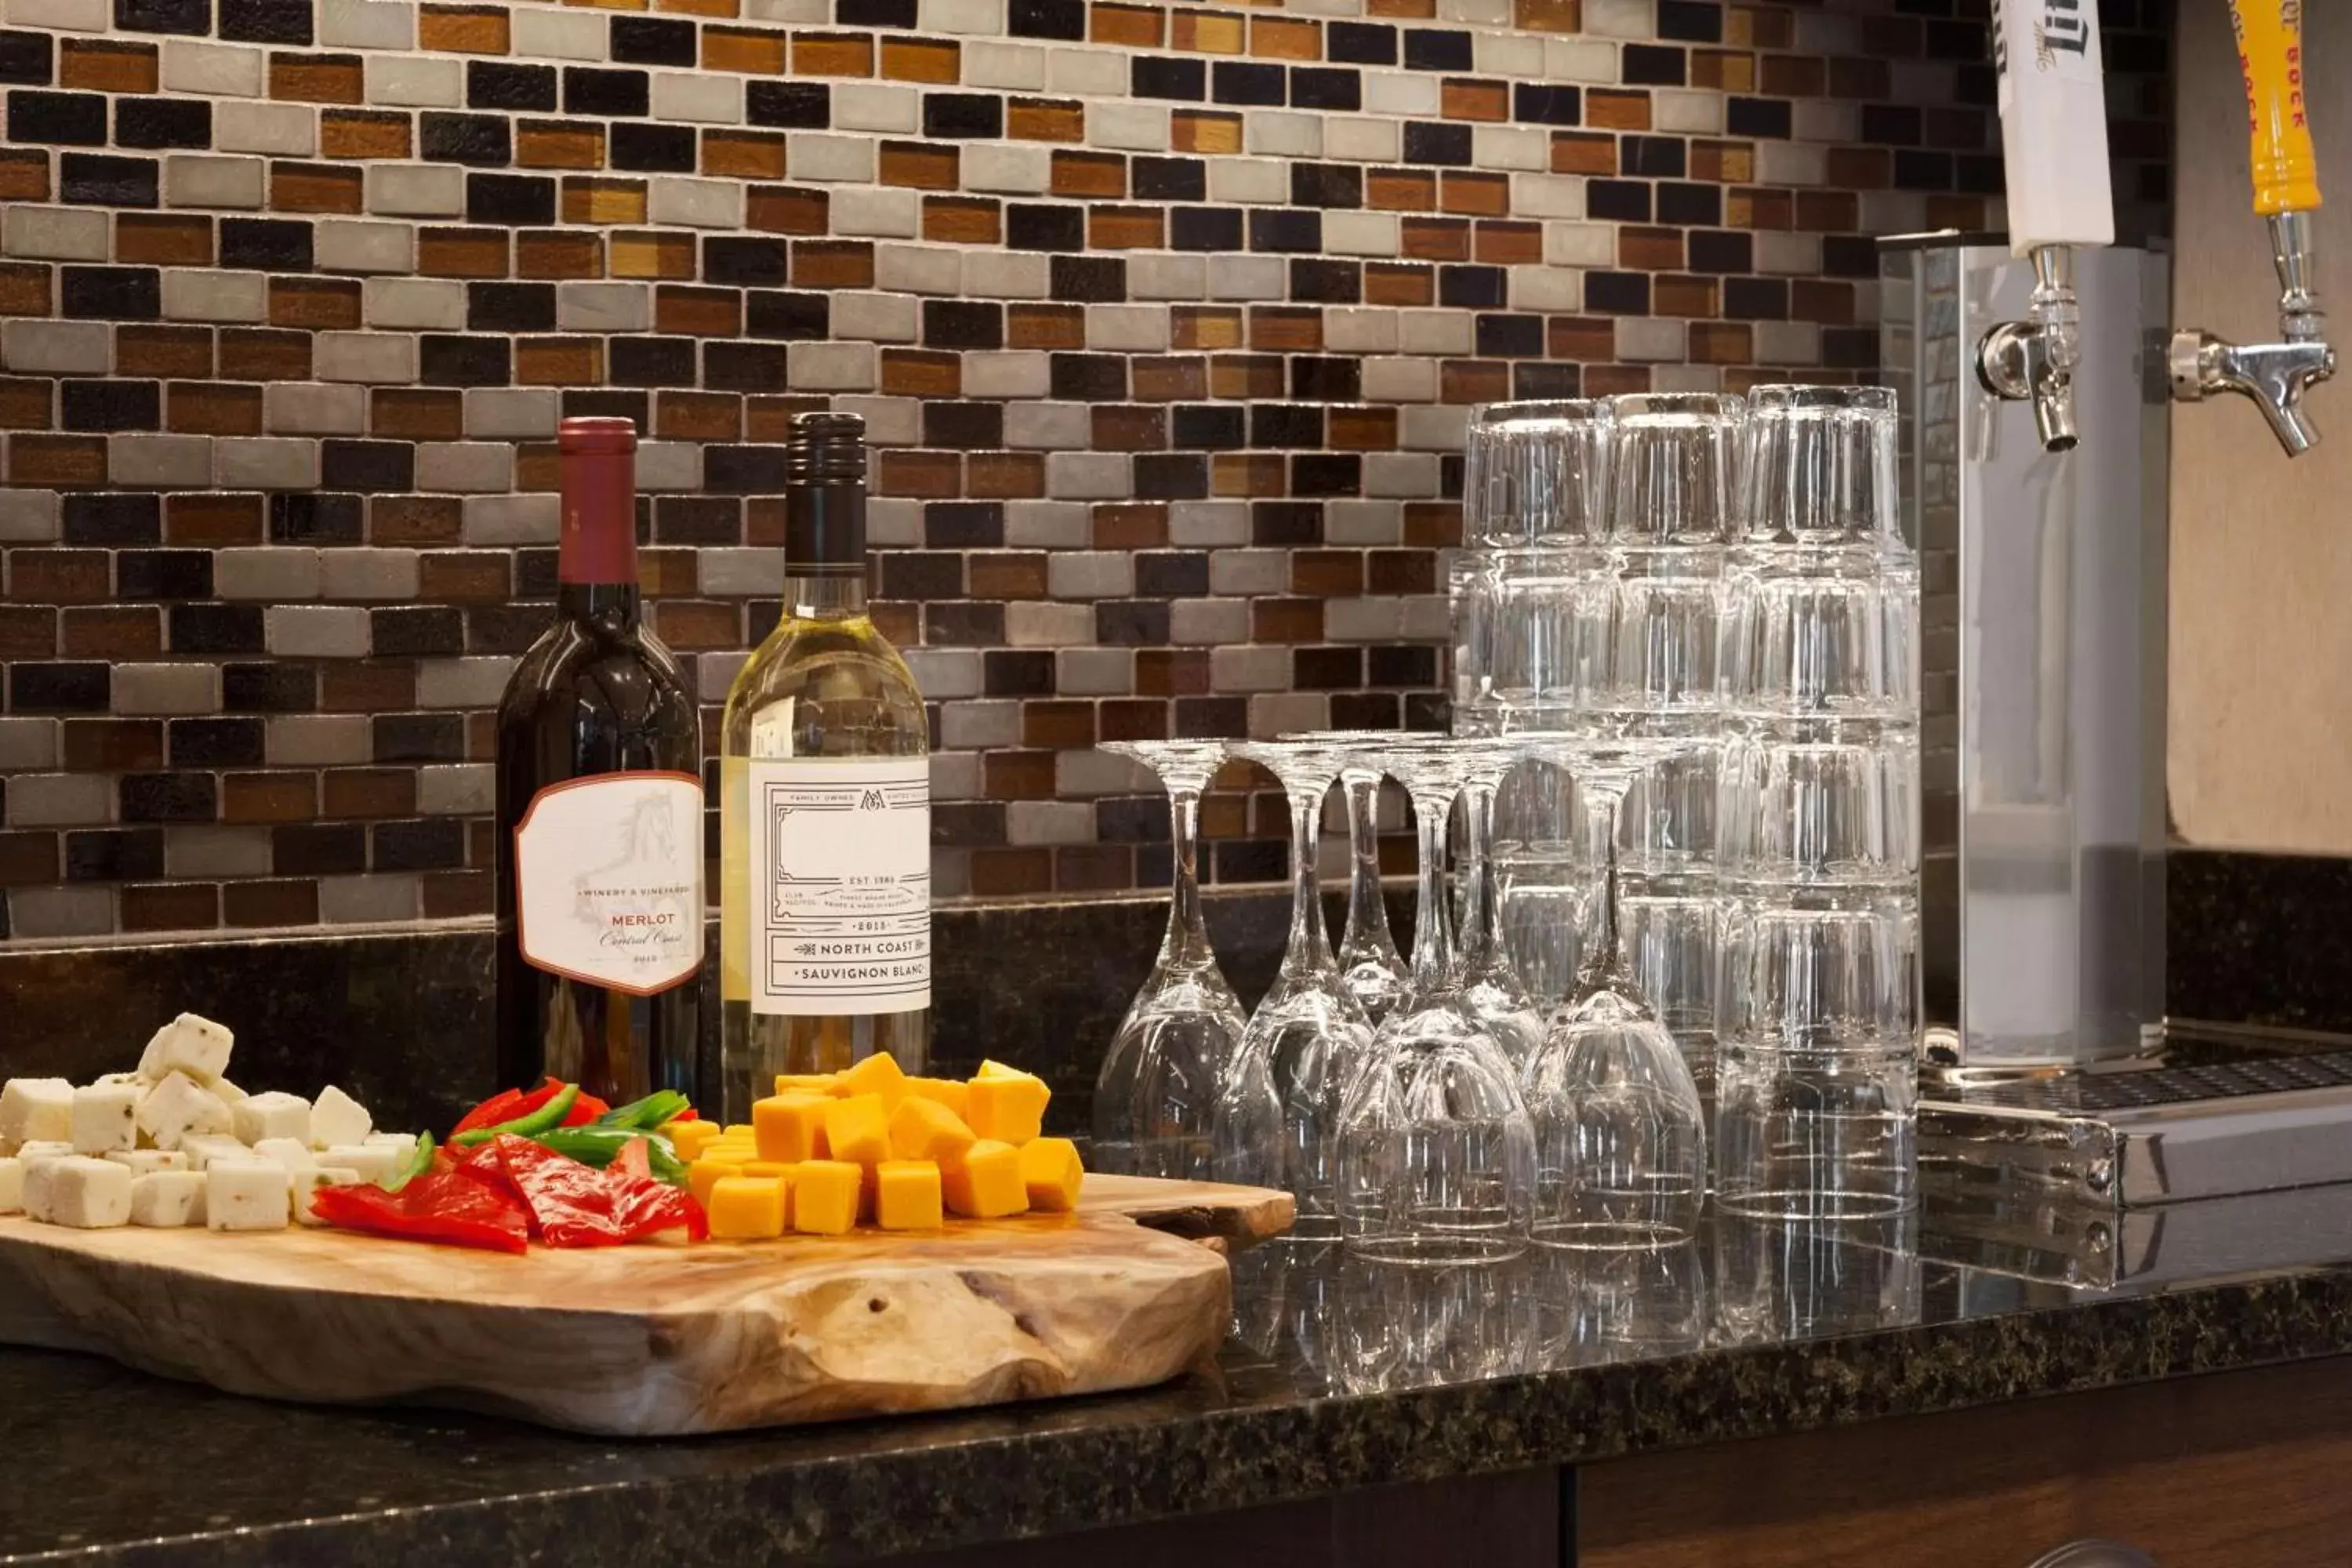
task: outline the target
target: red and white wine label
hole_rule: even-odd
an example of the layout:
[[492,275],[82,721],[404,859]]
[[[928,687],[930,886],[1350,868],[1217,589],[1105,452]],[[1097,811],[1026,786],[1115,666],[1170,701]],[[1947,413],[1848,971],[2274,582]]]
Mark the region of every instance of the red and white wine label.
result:
[[753,1012],[771,1015],[832,1016],[909,1012],[929,1007],[930,995],[929,762],[920,756],[866,760],[754,759],[748,763],[750,974]]
[[651,771],[608,773],[568,781],[540,789],[514,833],[519,942],[523,958],[540,969],[637,995],[667,990],[697,972],[704,956],[703,795],[699,781],[687,773]]

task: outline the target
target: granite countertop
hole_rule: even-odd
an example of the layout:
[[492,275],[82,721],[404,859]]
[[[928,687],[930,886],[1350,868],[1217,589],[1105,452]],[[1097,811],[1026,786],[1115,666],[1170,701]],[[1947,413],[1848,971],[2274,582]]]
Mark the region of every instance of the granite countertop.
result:
[[1213,1365],[1150,1392],[971,1413],[690,1440],[619,1443],[436,1411],[309,1408],[220,1395],[73,1354],[0,1350],[0,1403],[11,1438],[0,1478],[0,1562],[209,1564],[559,1560],[574,1564],[835,1562],[1292,1500],[1380,1483],[1581,1461],[2352,1351],[2352,1189],[2318,1189],[2132,1215],[2060,1215],[1936,1199],[1922,1218],[1843,1227],[1715,1220],[1698,1243],[1664,1253],[1540,1255],[1486,1271],[1367,1268],[1325,1247],[1277,1243],[1236,1258],[1236,1327]]

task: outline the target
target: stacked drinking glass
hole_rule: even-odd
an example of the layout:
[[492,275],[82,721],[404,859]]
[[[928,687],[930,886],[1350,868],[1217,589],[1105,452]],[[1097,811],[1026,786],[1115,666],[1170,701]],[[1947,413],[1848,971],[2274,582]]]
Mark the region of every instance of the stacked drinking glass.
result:
[[1739,528],[1723,583],[1720,673],[1725,742],[1719,772],[1717,882],[1722,902],[1714,1182],[1721,1205],[1736,1213],[1848,1218],[1903,1210],[1914,1201],[1918,834],[1917,564],[1897,529],[1895,397],[1885,388],[1766,386],[1753,392]]

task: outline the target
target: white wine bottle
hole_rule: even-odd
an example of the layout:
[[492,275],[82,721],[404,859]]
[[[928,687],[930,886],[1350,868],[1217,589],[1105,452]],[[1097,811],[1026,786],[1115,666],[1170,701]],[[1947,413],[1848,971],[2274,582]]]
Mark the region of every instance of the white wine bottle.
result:
[[749,1121],[751,1101],[772,1093],[775,1074],[838,1070],[877,1051],[888,1051],[908,1072],[921,1072],[928,1049],[930,931],[929,733],[921,696],[905,662],[867,616],[866,593],[866,454],[863,419],[854,415],[814,413],[796,416],[786,453],[786,578],[780,622],[736,676],[723,713],[721,744],[721,1102],[727,1121]]

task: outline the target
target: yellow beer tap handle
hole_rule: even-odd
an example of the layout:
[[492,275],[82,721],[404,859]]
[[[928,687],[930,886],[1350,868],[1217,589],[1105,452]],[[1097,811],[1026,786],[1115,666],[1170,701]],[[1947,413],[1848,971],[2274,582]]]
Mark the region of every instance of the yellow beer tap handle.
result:
[[2302,27],[2305,0],[2231,0],[2232,20],[2249,104],[2252,139],[2252,173],[2256,213],[2264,216],[2319,207],[2321,199],[2307,116]]

